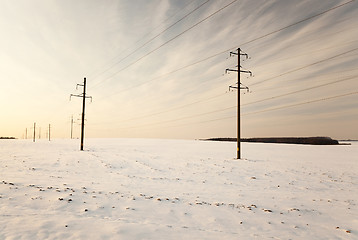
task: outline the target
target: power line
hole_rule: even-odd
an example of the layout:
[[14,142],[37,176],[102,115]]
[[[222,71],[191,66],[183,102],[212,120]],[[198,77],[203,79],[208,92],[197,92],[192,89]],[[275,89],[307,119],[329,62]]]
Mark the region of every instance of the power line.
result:
[[[281,107],[271,108],[259,111],[246,113],[245,114],[241,114],[241,116],[245,116],[250,115],[273,111],[288,108],[295,107],[303,105],[310,104],[322,101],[325,101],[337,98],[349,96],[351,95],[358,94],[358,91],[354,92],[352,92],[344,94],[328,97],[309,101],[294,104],[282,106]],[[204,123],[212,122],[229,119],[236,118],[237,116],[238,115],[233,115],[233,116],[211,119],[207,120],[194,122],[192,123],[188,123],[177,125],[165,126],[161,126],[161,128],[168,128],[184,126],[193,125]],[[226,108],[225,110],[227,110],[231,108],[236,108],[236,106]],[[131,129],[136,128],[140,128],[135,126],[134,127],[130,127]],[[225,109],[222,109],[214,112],[224,111],[223,110]],[[178,120],[170,120],[166,122],[170,122]],[[160,124],[158,123],[152,123],[154,124],[149,124],[151,125]],[[200,114],[200,115],[204,115],[207,113],[202,113],[204,114]],[[126,128],[124,129],[128,129],[130,128]],[[190,117],[185,117],[188,118]]]
[[[157,29],[163,24],[174,17],[176,15],[180,12],[184,10],[186,7],[190,5],[194,2],[196,2],[193,0],[187,4],[174,14],[163,21],[158,25],[148,32],[138,39],[134,44],[136,44],[142,41],[143,41],[143,39],[152,33]],[[108,65],[115,60],[120,57],[123,53],[131,48],[132,47],[127,47],[125,50],[121,51],[121,53],[113,58],[106,64],[102,67],[104,67]],[[109,69],[106,69],[101,72],[97,73],[97,74],[93,76],[91,75],[95,73],[93,72],[88,75],[92,76],[93,79],[97,78],[97,77],[107,71]]]
[[[198,61],[184,66],[182,67],[166,73],[153,78],[147,81],[143,82],[131,87],[129,87],[120,91],[110,95],[106,95],[106,96],[100,99],[101,100],[121,93],[135,88],[149,83],[158,79],[162,78],[166,76],[177,72],[190,67],[198,64],[203,62],[220,55],[225,52],[221,52],[220,53],[210,56],[209,57]],[[228,51],[224,51],[226,52]]]
[[163,21],[162,22],[162,23],[157,26],[158,27],[153,28],[153,30],[144,35],[141,39],[137,40],[136,44],[137,43],[141,41],[142,39],[143,41],[143,38],[151,34],[152,33],[164,23],[171,19],[180,12],[182,11],[188,6],[197,1],[193,0],[187,4],[177,12],[170,17]]
[[[144,82],[132,87],[123,90],[120,92],[123,92],[131,89],[148,83],[157,79],[161,78],[165,76],[173,73],[187,67],[188,66],[185,66],[181,68],[164,74],[160,76],[154,78],[148,81]],[[136,117],[132,119],[123,120],[126,121],[132,120],[144,117],[151,116],[163,113],[172,111],[177,109],[177,108],[173,108],[168,110],[143,116],[141,117]],[[206,101],[206,99],[204,99],[202,100],[196,101],[192,103],[187,104],[179,107],[178,108],[183,108],[189,105],[191,105],[202,102],[202,101]],[[298,68],[300,69],[293,70],[289,72],[287,72],[281,75],[285,75],[295,71],[297,71],[305,68],[309,66],[305,66],[303,67]],[[212,98],[216,98],[217,96],[221,96],[225,94],[220,94],[208,98],[207,100],[210,100]],[[354,69],[350,69],[350,71],[358,70],[355,67]],[[113,95],[108,95],[105,97],[109,97],[114,95],[116,94],[111,94]],[[258,100],[258,102],[265,101],[266,99],[262,100]],[[240,105],[243,106],[253,103],[248,103],[246,104]],[[338,82],[343,81],[345,81],[345,79],[343,80],[336,81]],[[254,83],[251,85],[256,85],[259,83]],[[337,82],[333,82],[334,83],[329,83],[326,85],[332,84]],[[335,73],[339,73],[342,72],[342,71],[339,72],[335,72]],[[273,97],[271,98],[277,98],[277,96]],[[345,72],[348,70],[344,70],[343,72]],[[99,99],[101,100],[105,99],[103,98]],[[326,61],[324,60],[323,60],[319,62]],[[343,54],[339,54],[341,55],[345,54],[344,52]],[[335,56],[333,57],[339,57],[337,56],[339,55]],[[354,51],[356,50],[358,49],[354,49]],[[329,60],[331,59],[327,59],[325,60]],[[322,85],[325,86],[326,84]],[[290,92],[288,95],[291,94]],[[317,63],[312,64],[313,65]],[[273,76],[272,80],[274,78]],[[351,78],[347,79],[348,80]],[[265,81],[268,79],[264,80]]]
[[[287,60],[303,56],[308,55],[312,55],[310,54],[319,52],[323,51],[326,51],[330,49],[333,49],[341,47],[344,45],[348,45],[352,43],[357,42],[358,40],[355,40],[351,41],[342,43],[342,41],[339,46],[336,45],[331,47],[323,48],[315,50],[311,50],[311,51],[296,55],[288,57],[280,58],[274,60],[269,62],[260,64],[255,66],[256,69],[260,67],[273,64],[278,62],[287,61]],[[336,34],[335,32],[334,34]]]
[[337,83],[349,80],[354,79],[358,77],[358,75],[356,75],[354,76],[348,77],[343,79],[327,83],[322,84],[307,88],[295,91],[283,94],[271,97],[262,99],[248,103],[243,104],[240,106],[245,106],[262,102],[278,98],[294,94],[301,92],[302,92],[314,89],[321,87],[326,86]]
[[[186,18],[199,9],[209,2],[211,0],[207,0],[201,4],[194,9],[172,24],[153,37],[148,40],[140,46],[135,49],[124,57],[120,59],[120,60],[113,64],[108,68],[99,74],[97,76],[102,74],[113,68],[115,66],[123,61],[134,54],[135,53],[151,42],[156,39],[161,35],[174,26]],[[91,88],[93,88],[100,84],[96,84]],[[103,79],[102,83],[104,81]]]
[[251,84],[251,86],[257,85],[271,80],[281,77],[294,72],[310,67],[326,61],[332,60],[333,59],[344,55],[351,52],[358,50],[358,48],[355,48],[345,52],[319,61],[306,65],[302,67],[297,68],[281,74],[277,75],[273,77],[268,78],[255,83]]
[[[358,77],[358,75],[354,75],[356,76],[351,76],[346,78],[331,82],[299,90],[271,97],[244,104],[240,106],[245,106],[274,99],[306,91],[322,87],[341,82],[353,79],[357,77]],[[164,121],[148,124],[140,126],[127,127],[126,129],[133,128],[137,128],[160,124],[182,120],[196,117],[209,114],[236,108],[238,106],[232,106],[226,108],[198,114],[193,115],[184,117],[183,118],[175,119]],[[150,116],[158,115],[159,114],[176,110],[191,105],[204,101],[205,100],[201,100],[196,102],[184,105],[168,110],[139,117],[128,119],[124,121],[128,121],[143,118]],[[275,110],[289,107],[296,106],[313,102],[321,101],[343,96],[347,96],[345,95],[339,95],[339,96],[327,98],[296,104],[291,105],[267,110],[263,110],[263,112]],[[262,111],[260,111],[252,113],[242,114],[240,115],[243,116],[251,114],[255,114],[260,112]],[[210,98],[208,99],[212,99],[223,95],[224,94],[220,94]],[[216,119],[218,120],[231,118],[233,117],[228,117],[224,118],[222,118]],[[216,121],[217,120],[215,120],[210,120],[207,122]]]
[[[244,116],[253,114],[257,114],[265,112],[273,111],[286,108],[294,107],[307,104],[315,103],[317,102],[329,100],[342,97],[358,94],[358,90],[357,92],[353,92],[345,94],[335,96],[319,99],[314,100],[301,103],[294,104],[290,105],[282,106],[283,107],[272,108],[260,111],[243,114],[241,115]],[[211,122],[219,121],[229,119],[236,118],[236,115],[232,116],[230,116],[226,117],[213,119],[191,123],[184,124],[171,126],[161,126],[161,128],[168,128],[179,127],[184,126],[193,125]]]
[[[174,73],[182,70],[196,65],[209,60],[227,52],[233,49],[238,49],[237,45],[235,46],[234,46],[214,54],[202,59],[196,61],[179,68],[169,72],[153,78],[147,81],[143,82],[138,85],[127,88],[120,91],[116,93],[109,95],[104,96],[106,97],[99,99],[101,100],[134,88],[143,85],[148,84],[148,83]],[[327,13],[331,11],[335,10],[346,5],[355,1],[356,0],[352,0],[336,6],[324,11],[312,16],[306,18],[286,26],[273,31],[263,35],[250,40],[241,44],[241,45],[245,45],[251,43],[269,36],[299,24]],[[109,77],[103,80],[102,83],[108,79],[112,78],[115,75],[125,69],[121,69],[121,70],[117,72]]]
[[[341,79],[327,83],[322,84],[294,91],[283,94],[278,95],[262,99],[247,103],[242,104],[239,106],[245,106],[263,102],[275,99],[282,97],[287,96],[314,89],[346,81],[354,79],[358,77],[358,75],[353,75],[355,76],[351,76]],[[180,109],[203,102],[207,101],[226,95],[226,93],[222,93],[224,94],[215,95],[208,98],[202,99],[194,102],[169,109],[166,110],[153,113],[120,121],[121,122],[126,122],[138,119],[141,119],[149,117],[166,113],[174,111]],[[199,116],[222,111],[235,108],[238,106],[236,105],[237,106],[227,107],[229,108],[220,109],[208,112],[185,117],[184,119],[187,118],[192,118],[196,116]],[[160,123],[153,123],[148,125],[154,125],[158,124],[163,123],[163,122],[158,122]],[[178,121],[178,119],[173,119],[175,120],[168,120],[171,121]],[[135,127],[128,127],[131,128],[137,128]],[[169,122],[167,121],[163,121],[165,122]]]
[[[168,75],[170,75],[179,71],[198,64],[205,61],[217,56],[223,53],[223,52],[218,53],[220,54],[210,56],[210,57],[203,59],[194,63],[189,64],[182,67],[174,70],[155,77],[149,80],[138,84],[121,90],[121,91],[111,94],[105,96],[99,99],[98,101],[100,101],[102,100],[113,96],[124,92],[138,87],[149,83],[153,81],[157,80],[164,77]],[[273,62],[270,62],[270,64],[281,61],[296,57],[298,57],[296,56],[293,56],[293,57],[281,59],[279,59]],[[323,48],[325,49],[320,49],[312,52],[323,51],[328,49],[332,49],[330,48]],[[304,54],[300,54],[299,56],[306,55]],[[349,42],[349,43],[354,42],[357,40]],[[256,83],[252,84],[254,85],[258,84]]]
[[[358,92],[354,92],[352,93],[344,94],[336,96],[324,98],[316,100],[313,100],[301,103],[293,104],[290,105],[267,109],[255,112],[240,114],[242,116],[254,114],[281,109],[308,104],[318,102],[346,96],[354,94],[357,94]],[[325,86],[353,79],[357,77],[358,77],[358,76],[354,76],[335,81],[329,83],[323,84],[300,90],[284,94],[279,95],[245,104],[242,104],[241,106],[253,104],[285,96],[295,94],[301,92],[306,91]],[[210,114],[236,108],[238,106],[232,106],[230,107],[229,107],[212,111],[188,116],[181,118],[147,124],[146,125],[129,127],[125,128],[126,129],[133,128],[137,128],[161,124],[169,122],[173,122],[185,119],[193,118],[196,117]],[[210,122],[219,120],[232,118],[238,116],[231,116],[229,117],[221,118],[205,121],[201,121],[200,123]],[[178,125],[181,126],[183,125]]]
[[[337,6],[333,8],[327,10],[318,14],[302,20],[298,22],[292,24],[285,27],[272,32],[264,35],[258,38],[252,39],[251,42],[256,40],[261,39],[270,35],[278,32],[308,20],[326,13],[328,12],[336,9],[350,3],[354,1],[355,0],[352,0]],[[174,70],[169,73],[163,75],[157,78],[156,79],[157,79],[164,76],[184,69],[195,65],[208,60],[215,57],[227,52],[228,51],[231,49],[237,48],[236,47],[236,46],[221,52],[215,54],[205,58],[189,64],[181,68]],[[243,44],[247,44],[250,42],[245,42],[247,43],[243,43]],[[149,81],[151,81],[156,80],[154,79],[153,79]],[[140,84],[146,84],[147,82],[143,83]]]
[[215,95],[202,99],[197,101],[182,105],[164,110],[149,114],[131,118],[119,121],[122,122],[126,122],[138,119],[141,119],[154,116],[159,115],[170,112],[187,107],[193,105],[203,102],[212,100],[213,99],[220,97],[227,94],[228,93],[223,93]]
[[267,109],[259,111],[242,114],[242,116],[257,114],[265,112],[273,111],[287,108],[299,106],[307,104],[315,103],[317,102],[329,100],[342,97],[348,96],[356,94],[358,94],[358,91],[354,92],[352,92],[344,94],[328,97],[314,100],[298,103],[284,106],[272,108]]
[[[358,69],[358,68],[355,68],[351,69],[347,69],[339,71],[331,72],[318,75],[317,78],[319,77],[328,76],[326,75],[334,76],[334,74],[338,74],[357,71]],[[262,92],[267,91],[271,91],[269,90],[276,89],[280,86],[276,86],[273,88],[272,87],[258,90],[255,90],[254,93]],[[301,77],[299,78],[295,78],[296,82],[298,82],[300,84],[299,80],[304,80],[307,78],[305,77]],[[349,77],[351,76],[347,76],[345,77]],[[294,84],[291,85],[292,86],[294,86]],[[298,85],[299,84],[295,84],[296,85]]]
[[118,71],[106,78],[99,83],[94,86],[96,86],[113,77],[119,73],[120,72],[126,69],[135,64],[141,60],[159,49],[163,47],[174,40],[192,29],[208,19],[212,17],[223,10],[231,5],[237,1],[239,0],[235,0],[233,1],[209,15],[203,19],[193,25],[165,42],[152,50],[145,54],[141,57],[134,61]]
[[291,24],[287,26],[281,28],[274,31],[261,36],[253,39],[241,44],[241,45],[245,45],[261,39],[289,28],[299,24],[317,17],[322,15],[339,8],[344,6],[355,1],[356,0],[351,0],[349,1],[331,8],[327,10],[311,16],[297,22]]
[[[203,121],[196,122],[190,123],[186,123],[178,125],[162,126],[160,127],[163,128],[168,128],[184,126],[199,124],[210,122],[212,122],[228,119],[236,118],[237,116],[235,115],[233,116],[225,117],[212,119]],[[131,127],[130,129],[134,129],[137,127]],[[130,128],[120,128],[123,129],[128,129]],[[237,107],[235,106],[234,106],[235,108]]]
[[138,126],[128,127],[122,128],[125,129],[140,128],[149,126],[161,124],[170,122],[174,122],[182,120],[187,119],[193,118],[210,114],[225,111],[234,108],[236,108],[236,106],[233,106],[229,107],[222,109],[212,111],[198,114],[193,115],[180,118],[163,121],[159,122],[151,123],[143,125]]
[[162,47],[166,45],[172,41],[179,37],[187,32],[200,24],[210,18],[223,10],[231,5],[237,1],[238,0],[235,0],[231,2],[213,13],[206,17],[190,27],[185,30],[174,37],[165,42],[156,48],[147,53],[146,54],[124,68],[119,71],[121,71],[126,69],[134,64],[138,62],[145,57],[156,51]]

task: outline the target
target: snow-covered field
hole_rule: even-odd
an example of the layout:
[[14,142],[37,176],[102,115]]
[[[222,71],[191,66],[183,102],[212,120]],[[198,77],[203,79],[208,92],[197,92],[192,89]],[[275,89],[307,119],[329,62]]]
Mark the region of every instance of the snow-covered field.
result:
[[358,144],[335,146],[321,146],[245,143],[241,146],[245,160],[235,160],[237,143],[179,140],[119,139],[87,139],[85,145],[86,151],[80,153],[78,140],[61,140],[32,142],[28,140],[0,140],[0,239],[277,239],[358,239]]

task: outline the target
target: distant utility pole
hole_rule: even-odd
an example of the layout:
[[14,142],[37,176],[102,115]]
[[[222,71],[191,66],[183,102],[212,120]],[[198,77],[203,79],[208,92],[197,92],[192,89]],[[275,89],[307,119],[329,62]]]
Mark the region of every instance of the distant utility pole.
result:
[[50,139],[50,134],[51,130],[50,132],[51,128],[50,124],[49,123],[48,130],[48,138],[49,142],[51,138]]
[[73,114],[71,117],[71,136],[70,134],[72,140],[73,138]]
[[27,139],[27,127],[25,130],[25,139]]
[[78,89],[78,86],[82,86],[83,88],[83,93],[78,95],[72,94],[70,96],[70,101],[72,96],[75,97],[82,97],[83,101],[82,106],[82,114],[81,131],[81,145],[80,150],[83,151],[84,139],[84,129],[85,111],[85,103],[86,98],[91,98],[91,102],[92,101],[92,97],[90,96],[86,96],[86,78],[84,78],[84,80],[83,84],[78,84],[76,85],[76,89]]
[[239,48],[234,52],[230,52],[230,56],[237,55],[238,59],[238,69],[226,69],[226,73],[230,71],[234,71],[237,72],[237,86],[229,86],[229,91],[231,88],[238,89],[237,104],[237,159],[241,159],[241,123],[240,112],[241,114],[240,107],[241,102],[240,95],[240,90],[243,89],[249,90],[249,88],[241,84],[241,80],[240,75],[241,72],[245,73],[249,73],[251,77],[253,72],[249,71],[245,71],[241,70],[240,59],[241,56],[245,56],[247,60],[248,54],[242,52],[240,48]]
[[33,142],[35,142],[35,132],[36,126],[36,122],[34,122],[34,126],[33,129],[34,127],[33,138]]

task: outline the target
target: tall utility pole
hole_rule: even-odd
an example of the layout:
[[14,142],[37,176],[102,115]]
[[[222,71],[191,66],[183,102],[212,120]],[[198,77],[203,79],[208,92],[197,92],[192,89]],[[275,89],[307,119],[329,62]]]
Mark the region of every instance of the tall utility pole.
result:
[[238,61],[238,69],[226,69],[226,72],[233,71],[237,72],[237,86],[229,86],[229,91],[231,88],[238,89],[237,102],[237,159],[241,159],[241,120],[240,113],[241,115],[240,106],[241,102],[240,95],[240,90],[243,89],[249,90],[247,89],[249,88],[241,84],[241,80],[240,75],[241,72],[245,73],[249,73],[251,77],[253,72],[249,71],[245,71],[241,70],[240,59],[241,56],[245,56],[247,60],[248,54],[242,52],[240,48],[239,48],[234,52],[230,52],[230,56],[235,55],[237,55]]
[[72,94],[70,96],[70,100],[72,96],[77,97],[82,97],[82,113],[81,130],[81,145],[80,150],[83,151],[84,141],[84,129],[85,111],[85,103],[86,98],[91,98],[91,102],[92,101],[92,97],[88,96],[86,96],[86,78],[84,78],[84,80],[83,84],[78,84],[76,85],[76,89],[78,89],[78,86],[82,86],[83,88],[83,93],[81,94],[76,95]]
[[33,138],[33,142],[35,142],[35,134],[36,126],[36,122],[34,122],[34,126],[33,129],[34,127]]

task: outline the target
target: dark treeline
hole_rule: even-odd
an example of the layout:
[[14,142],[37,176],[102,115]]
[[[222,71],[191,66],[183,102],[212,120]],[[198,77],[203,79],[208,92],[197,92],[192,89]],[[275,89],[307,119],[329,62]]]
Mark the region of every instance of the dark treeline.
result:
[[[295,144],[300,144],[321,145],[338,145],[339,143],[338,141],[333,139],[329,137],[271,137],[269,138],[245,138],[241,139],[241,142],[251,142],[272,143],[276,143]],[[236,142],[238,138],[211,138],[209,139],[205,139],[203,140],[212,141],[229,141]]]

